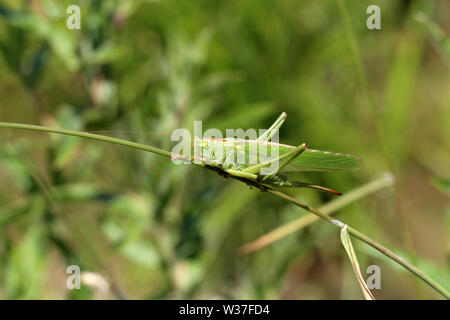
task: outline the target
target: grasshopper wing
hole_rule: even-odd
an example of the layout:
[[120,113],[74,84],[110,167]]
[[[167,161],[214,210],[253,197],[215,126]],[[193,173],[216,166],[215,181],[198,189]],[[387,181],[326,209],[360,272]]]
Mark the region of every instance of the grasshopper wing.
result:
[[356,155],[311,149],[306,149],[302,154],[287,165],[283,170],[287,172],[304,171],[349,171],[358,169],[361,164],[361,159]]

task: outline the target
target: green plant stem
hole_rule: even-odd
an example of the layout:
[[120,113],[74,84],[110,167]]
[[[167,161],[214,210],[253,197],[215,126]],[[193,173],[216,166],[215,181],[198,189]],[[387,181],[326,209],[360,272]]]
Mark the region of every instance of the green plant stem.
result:
[[[253,241],[242,246],[238,249],[240,254],[245,254],[259,250],[295,232],[312,224],[320,219],[317,215],[310,213],[279,227]],[[343,207],[368,195],[382,189],[394,185],[394,179],[390,173],[385,173],[379,178],[355,189],[321,206],[319,209],[322,213],[329,215],[334,213]]]
[[[58,128],[53,128],[41,126],[15,123],[0,122],[0,127],[30,130],[51,133],[75,136],[100,141],[112,143],[159,154],[167,157],[171,157],[171,153],[165,150],[121,139],[100,135],[77,131]],[[107,276],[110,280],[111,288],[119,299],[124,299],[125,297],[121,289],[116,282],[110,271],[98,257],[93,251],[93,250],[87,242],[83,245],[84,239],[78,227],[71,223],[69,217],[62,213],[61,219],[68,229],[74,233],[77,239],[89,252],[101,266],[101,268],[105,270]],[[43,189],[46,196],[52,203],[52,197],[50,192],[44,184]],[[58,210],[55,211],[59,214]]]
[[[425,282],[431,287],[447,299],[450,299],[450,293],[436,282],[417,268],[396,254],[374,240],[355,229],[349,226],[348,227],[348,232],[353,236],[366,243],[382,253],[383,254],[395,261],[406,269]],[[341,228],[346,224],[328,215],[323,213],[317,209],[303,203],[279,191],[273,190],[266,190],[270,193],[299,207],[304,209],[312,213],[338,227]]]
[[[171,153],[165,150],[132,142],[126,140],[88,133],[71,130],[32,125],[4,122],[0,122],[0,127],[21,129],[52,133],[69,135],[91,139],[106,142],[113,143],[162,155],[167,157],[171,157]],[[421,271],[385,247],[348,225],[348,232],[355,237],[368,244],[401,265],[426,283],[431,287],[442,295],[447,299],[450,299],[450,293]],[[346,224],[338,220],[333,218],[317,209],[303,203],[279,191],[269,189],[266,191],[272,194],[312,213],[340,228]],[[239,180],[239,177],[233,177]]]
[[100,141],[117,144],[158,154],[167,157],[171,158],[171,152],[158,148],[137,143],[121,139],[100,135],[90,133],[64,129],[60,128],[54,128],[35,125],[5,122],[0,122],[0,127],[29,130],[51,133],[69,135]]

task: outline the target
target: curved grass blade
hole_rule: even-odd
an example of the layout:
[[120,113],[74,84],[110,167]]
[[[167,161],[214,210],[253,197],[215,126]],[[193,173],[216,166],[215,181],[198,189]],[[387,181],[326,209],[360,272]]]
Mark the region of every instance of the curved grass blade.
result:
[[348,229],[347,225],[344,225],[341,229],[340,235],[341,241],[346,251],[355,273],[360,286],[364,296],[366,300],[375,300],[371,292],[367,286],[362,275],[358,261],[349,236]]

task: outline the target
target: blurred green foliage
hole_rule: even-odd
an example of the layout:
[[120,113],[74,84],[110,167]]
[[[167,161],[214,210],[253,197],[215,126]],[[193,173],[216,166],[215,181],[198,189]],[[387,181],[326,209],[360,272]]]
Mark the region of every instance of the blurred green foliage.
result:
[[[448,198],[433,185],[448,189],[450,154],[450,79],[447,65],[450,4],[447,0],[281,1],[247,1],[165,0],[158,1],[42,0],[24,1],[4,0],[0,2],[0,121],[24,122],[88,131],[108,131],[111,135],[170,149],[170,134],[176,127],[192,128],[194,120],[203,120],[203,128],[267,128],[283,110],[289,115],[280,133],[280,142],[297,145],[305,141],[310,147],[359,154],[363,160],[362,169],[352,173],[311,173],[300,175],[305,180],[346,192],[387,171],[395,173],[396,188],[359,201],[340,211],[339,218],[390,247],[402,247],[402,253],[448,288]],[[238,247],[303,214],[299,209],[240,184],[190,166],[177,166],[152,154],[75,138],[5,130],[0,131],[0,297],[15,299],[38,298],[106,298],[123,295],[128,298],[176,298],[333,299],[362,297],[340,243],[337,230],[321,221],[253,254],[237,256]],[[382,289],[374,292],[375,298],[436,298],[423,285],[363,244],[354,242],[363,273],[370,263],[382,266]],[[66,267],[71,264],[104,275],[111,284],[113,294],[85,286],[80,291],[66,289]],[[382,30],[366,29],[366,7],[373,3],[381,6]],[[291,192],[299,199],[314,206],[329,200],[329,196],[309,189]],[[73,3],[81,6],[81,30],[68,30],[66,8]]]

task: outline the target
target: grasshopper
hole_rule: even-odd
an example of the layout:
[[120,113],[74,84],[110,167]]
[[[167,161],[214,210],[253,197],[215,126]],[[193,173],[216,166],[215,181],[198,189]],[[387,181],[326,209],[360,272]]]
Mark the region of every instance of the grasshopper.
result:
[[[208,150],[208,156],[201,158],[202,165],[207,168],[217,172],[220,175],[227,178],[230,177],[244,182],[252,186],[258,187],[261,191],[265,191],[267,188],[274,189],[285,187],[303,187],[316,189],[338,195],[342,195],[340,192],[321,186],[298,181],[290,181],[285,173],[291,172],[312,171],[344,171],[357,169],[360,165],[360,158],[355,155],[310,149],[306,147],[306,143],[301,143],[298,147],[294,146],[272,142],[272,138],[282,126],[286,119],[287,115],[283,112],[277,119],[272,126],[255,140],[247,140],[231,138],[221,139],[205,138],[196,140],[193,147],[198,147],[202,148],[203,154]],[[278,157],[265,161],[259,156],[256,164],[237,164],[234,158],[235,153],[243,155],[248,158],[251,154],[251,145],[259,147],[263,146],[270,150],[274,148],[278,148]],[[271,172],[262,174],[262,169],[267,168],[276,161],[280,165]],[[218,149],[225,150],[235,149],[231,156],[226,152],[217,153],[213,151]]]
[[[339,195],[342,193],[325,187],[298,181],[292,181],[283,173],[309,171],[345,171],[357,169],[360,165],[360,158],[355,155],[310,149],[303,143],[296,147],[270,141],[283,124],[287,117],[286,113],[282,113],[270,128],[254,140],[237,139],[233,138],[220,139],[206,138],[194,140],[193,149],[200,148],[204,155],[206,150],[207,156],[201,158],[191,157],[179,156],[183,159],[214,171],[225,177],[230,177],[244,182],[251,186],[258,187],[262,192],[268,189],[276,189],[284,187],[302,187],[311,188]],[[126,140],[90,133],[64,129],[16,123],[0,122],[0,127],[29,130],[60,134],[69,135],[117,144],[154,153],[174,159],[174,153],[151,146],[144,145]],[[247,157],[255,155],[252,147],[274,149],[278,149],[278,156],[267,161],[256,153],[256,163],[240,163],[235,161],[234,156],[229,156],[228,152],[216,154],[215,150],[222,149],[228,150],[233,149],[236,153]],[[274,162],[281,163],[272,171],[262,173],[263,169],[270,169]]]

